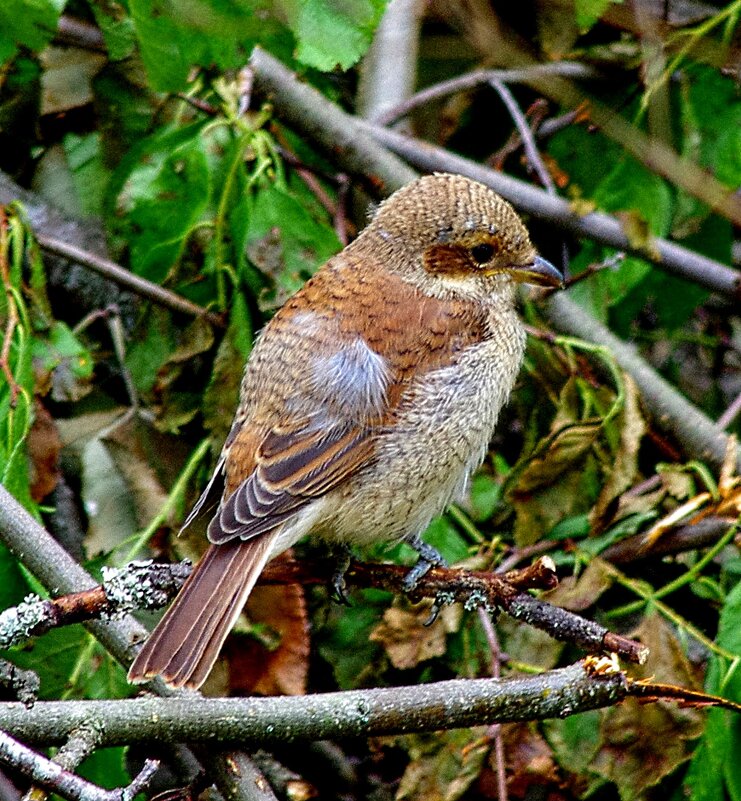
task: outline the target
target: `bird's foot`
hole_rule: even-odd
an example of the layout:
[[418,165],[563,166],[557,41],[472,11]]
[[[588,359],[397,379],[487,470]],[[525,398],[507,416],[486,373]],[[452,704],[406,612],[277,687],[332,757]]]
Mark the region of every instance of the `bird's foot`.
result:
[[350,565],[352,556],[348,547],[340,547],[334,555],[336,561],[334,570],[330,581],[331,597],[338,603],[345,606],[352,606],[347,595],[347,587],[345,579],[345,575]]
[[419,557],[417,562],[409,571],[403,579],[402,586],[404,592],[409,593],[415,589],[420,579],[433,567],[448,567],[447,562],[437,550],[429,544],[424,542],[419,534],[406,540],[406,542],[418,553]]
[[452,593],[444,591],[440,591],[436,595],[430,608],[430,613],[428,619],[422,624],[426,627],[431,626],[437,619],[443,607],[450,605],[455,602],[455,598]]

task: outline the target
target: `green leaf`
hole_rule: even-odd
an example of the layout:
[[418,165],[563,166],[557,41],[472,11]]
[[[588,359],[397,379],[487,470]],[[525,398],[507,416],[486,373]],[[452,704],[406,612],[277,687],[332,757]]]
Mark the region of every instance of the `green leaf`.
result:
[[[712,709],[708,713],[705,732],[694,754],[686,779],[686,786],[691,789],[690,801],[723,801],[725,788],[734,801],[741,799],[741,773],[736,756],[741,752],[741,728],[736,717],[726,710]],[[721,611],[716,642],[720,646],[741,658],[741,581],[728,595]],[[736,702],[741,702],[741,663],[729,664],[715,654],[711,654],[705,688],[707,692],[720,695]]]
[[74,625],[49,631],[21,648],[12,650],[12,662],[22,668],[35,671],[41,679],[40,699],[79,698],[97,699],[101,698],[124,697],[132,694],[133,688],[127,683],[124,670],[82,626]]
[[471,482],[470,497],[470,501],[472,509],[472,514],[474,521],[479,522],[486,520],[491,516],[500,502],[502,493],[502,487],[493,477],[484,473],[478,473],[473,478]]
[[0,611],[20,603],[31,590],[24,574],[17,561],[4,544],[0,544]]
[[67,0],[14,0],[10,2],[0,2],[0,63],[6,62],[22,47],[37,51],[43,49],[56,33],[59,17]]
[[83,214],[90,216],[101,216],[103,209],[103,199],[105,187],[109,178],[110,174],[104,165],[101,149],[101,137],[98,131],[81,136],[73,133],[67,135],[64,139],[64,149],[75,186],[77,198],[80,204]]
[[304,63],[323,71],[329,71],[338,66],[342,69],[347,69],[357,62],[370,45],[374,31],[386,6],[386,0],[288,0],[284,3],[289,25],[297,40],[296,57]]
[[153,88],[160,91],[175,92],[185,87],[191,66],[216,66],[222,70],[235,68],[244,65],[256,43],[266,41],[278,35],[281,26],[267,12],[266,3],[247,0],[128,0],[143,60]]
[[423,535],[423,540],[431,545],[451,564],[464,560],[469,556],[467,543],[446,517],[438,517],[432,521]]
[[[274,184],[262,187],[256,194],[250,208],[247,234],[248,252],[251,261],[274,281],[274,294],[264,299],[269,307],[282,305],[283,301],[298,290],[312,273],[342,247],[336,234],[329,224],[316,218],[290,192]],[[249,284],[250,276],[245,274],[244,279]]]
[[106,2],[91,2],[89,6],[103,34],[110,59],[115,62],[129,57],[133,54],[136,44],[133,20],[129,15],[124,3],[114,0],[106,0]]
[[561,720],[550,720],[544,722],[544,731],[549,743],[554,750],[556,758],[561,766],[572,773],[584,773],[600,746],[600,712],[595,710],[574,715]]
[[611,3],[619,3],[623,0],[574,0],[574,6],[576,21],[582,33],[587,32],[600,18]]
[[120,231],[130,241],[132,269],[151,280],[161,282],[178,259],[188,235],[200,219],[207,206],[210,190],[210,177],[205,143],[201,137],[202,123],[179,129],[169,129],[154,135],[144,142],[119,169],[114,179],[120,182],[116,213]]
[[392,594],[374,590],[365,590],[359,593],[353,593],[353,605],[338,609],[336,604],[332,604],[327,613],[326,625],[316,633],[315,640],[318,644],[318,652],[331,668],[340,689],[352,689],[360,685],[381,651],[380,645],[369,640],[370,631],[378,624],[384,609],[388,606]]
[[127,747],[97,749],[86,759],[75,772],[85,779],[100,787],[111,790],[129,786],[132,777],[126,767],[126,757]]
[[77,400],[87,394],[90,388],[89,383],[93,373],[93,361],[91,355],[65,323],[57,321],[43,337],[35,337],[32,344],[32,353],[37,374],[51,376],[51,393],[54,400],[61,401]]

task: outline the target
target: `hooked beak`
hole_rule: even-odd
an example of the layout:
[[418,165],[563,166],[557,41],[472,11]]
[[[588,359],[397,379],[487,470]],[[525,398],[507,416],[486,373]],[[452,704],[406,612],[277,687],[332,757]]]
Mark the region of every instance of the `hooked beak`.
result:
[[563,287],[564,283],[564,277],[560,270],[548,261],[536,255],[531,264],[514,266],[512,276],[514,280],[520,283],[527,283],[553,287]]

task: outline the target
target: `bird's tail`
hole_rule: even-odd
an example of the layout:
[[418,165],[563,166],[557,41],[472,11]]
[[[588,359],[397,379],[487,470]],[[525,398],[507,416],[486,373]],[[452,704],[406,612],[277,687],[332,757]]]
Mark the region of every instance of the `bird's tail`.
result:
[[271,550],[277,531],[245,541],[238,540],[218,545],[211,545],[185,583],[176,599],[155,628],[130,668],[128,676],[131,682],[140,683],[159,675],[172,687],[200,688],[213,667],[223,643],[237,619],[256,581],[271,555]]

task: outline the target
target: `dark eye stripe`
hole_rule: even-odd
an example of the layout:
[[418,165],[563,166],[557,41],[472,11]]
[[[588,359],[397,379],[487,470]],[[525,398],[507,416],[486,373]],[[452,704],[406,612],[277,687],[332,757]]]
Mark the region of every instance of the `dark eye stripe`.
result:
[[494,253],[494,247],[490,244],[480,244],[471,248],[470,253],[475,262],[479,264],[483,264],[489,261],[492,257]]

